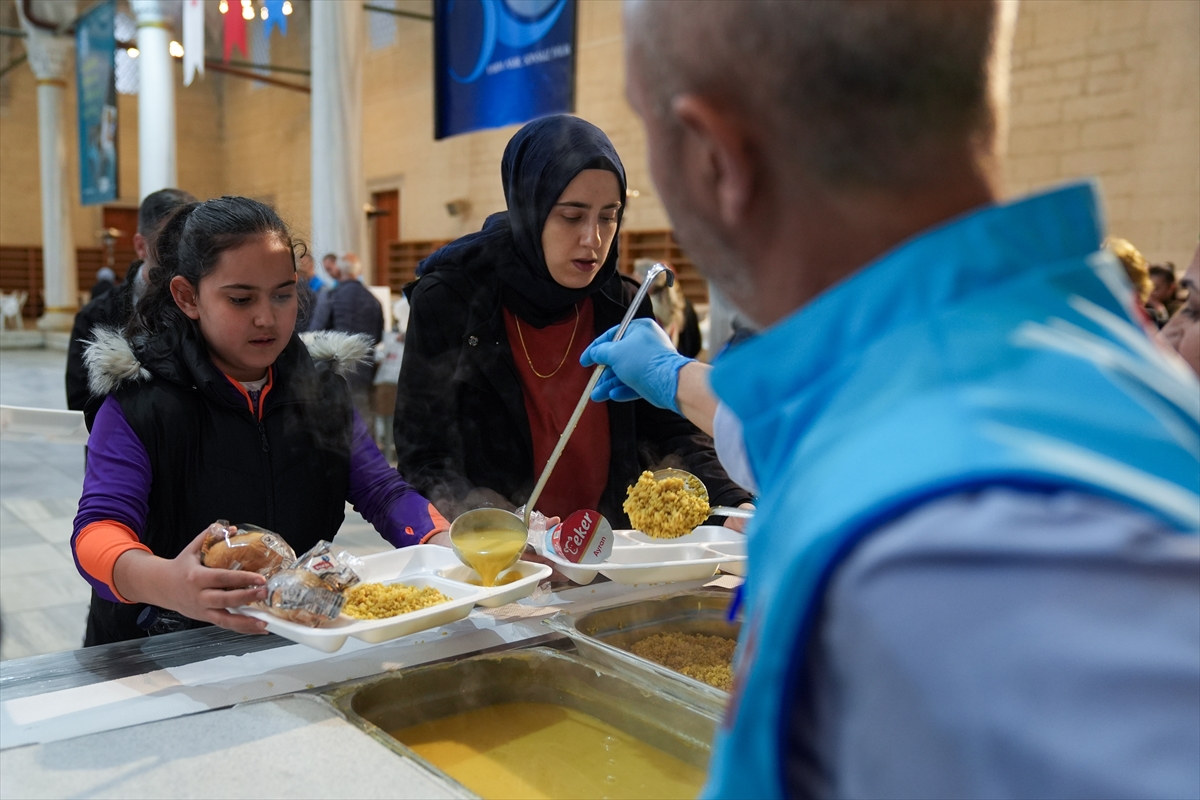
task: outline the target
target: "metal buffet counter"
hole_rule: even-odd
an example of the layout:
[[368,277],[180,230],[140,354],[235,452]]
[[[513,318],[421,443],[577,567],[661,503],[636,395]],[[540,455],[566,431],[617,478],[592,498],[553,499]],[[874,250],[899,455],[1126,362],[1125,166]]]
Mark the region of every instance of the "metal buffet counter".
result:
[[[477,704],[551,700],[590,713],[679,758],[682,768],[702,772],[723,696],[686,679],[674,683],[664,670],[641,669],[637,657],[614,657],[609,645],[587,641],[587,631],[571,627],[591,612],[689,592],[707,596],[690,612],[676,600],[665,603],[674,615],[712,615],[713,595],[735,588],[740,578],[722,576],[682,583],[635,585],[603,582],[542,593],[496,608],[476,608],[456,622],[372,646],[352,638],[337,652],[327,653],[271,635],[252,638],[213,628],[0,663],[0,797],[469,797],[474,795],[388,734],[391,729],[425,720],[457,696]],[[691,621],[685,629],[711,630],[716,623]],[[661,621],[630,619],[629,624],[662,627]]]

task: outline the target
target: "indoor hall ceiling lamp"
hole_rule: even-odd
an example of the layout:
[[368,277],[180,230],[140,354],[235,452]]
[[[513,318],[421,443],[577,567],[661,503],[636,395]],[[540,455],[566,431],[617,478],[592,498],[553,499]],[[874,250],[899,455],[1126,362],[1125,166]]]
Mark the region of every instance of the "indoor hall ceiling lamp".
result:
[[140,51],[135,47],[128,47],[126,50],[128,57],[132,59],[136,59],[140,55]]
[[177,58],[182,58],[185,52],[183,46],[177,41],[172,40],[169,44],[169,52],[172,57]]
[[293,8],[292,3],[288,0],[284,0],[282,7],[282,14],[286,16],[293,14]]
[[241,0],[242,10],[242,18],[248,21],[253,19],[255,15],[253,5],[253,0]]
[[228,12],[229,8],[228,0],[220,0],[218,7],[220,13],[225,14]]

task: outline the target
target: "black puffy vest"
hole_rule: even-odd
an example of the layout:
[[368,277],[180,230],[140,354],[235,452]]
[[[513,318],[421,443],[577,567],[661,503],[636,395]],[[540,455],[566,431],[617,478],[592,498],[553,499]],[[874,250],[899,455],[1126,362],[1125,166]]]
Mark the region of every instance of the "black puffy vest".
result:
[[[261,422],[251,413],[246,400],[210,362],[201,343],[189,336],[168,355],[141,359],[152,378],[123,385],[114,392],[127,421],[146,449],[153,476],[143,542],[159,557],[174,558],[205,528],[220,518],[236,524],[251,523],[279,533],[299,555],[321,539],[332,540],[343,521],[349,483],[352,407],[345,381],[324,363],[317,365],[295,335],[275,363],[274,385],[264,397]],[[85,644],[90,646],[148,635],[136,624],[144,604],[118,604],[93,594]]]

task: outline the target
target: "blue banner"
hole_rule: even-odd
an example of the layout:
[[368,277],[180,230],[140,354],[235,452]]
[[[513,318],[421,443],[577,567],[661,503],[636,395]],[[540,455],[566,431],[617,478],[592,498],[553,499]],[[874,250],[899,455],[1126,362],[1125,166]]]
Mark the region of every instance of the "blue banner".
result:
[[574,111],[576,28],[576,0],[434,0],[435,77],[435,139],[440,139],[465,132],[526,122],[537,117]]
[[114,200],[118,195],[117,113],[115,83],[115,0],[110,0],[96,7],[78,21],[76,31],[76,54],[81,194],[82,205],[90,205]]

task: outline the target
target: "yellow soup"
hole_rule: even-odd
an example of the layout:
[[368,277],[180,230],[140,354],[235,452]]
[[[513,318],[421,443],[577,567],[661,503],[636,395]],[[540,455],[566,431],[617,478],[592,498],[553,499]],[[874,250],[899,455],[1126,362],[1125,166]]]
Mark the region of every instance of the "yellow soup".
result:
[[524,532],[510,529],[485,529],[458,532],[454,534],[453,542],[469,565],[481,576],[483,586],[494,586],[499,573],[510,565],[524,549],[527,537]]
[[563,706],[543,703],[513,703],[490,706],[390,732],[392,736],[483,798],[695,798],[704,782],[704,772],[591,716]]

